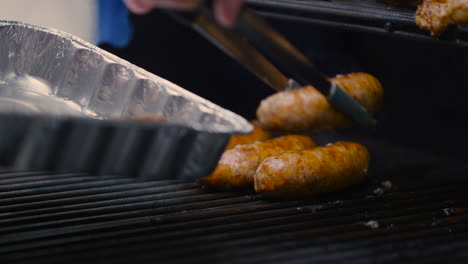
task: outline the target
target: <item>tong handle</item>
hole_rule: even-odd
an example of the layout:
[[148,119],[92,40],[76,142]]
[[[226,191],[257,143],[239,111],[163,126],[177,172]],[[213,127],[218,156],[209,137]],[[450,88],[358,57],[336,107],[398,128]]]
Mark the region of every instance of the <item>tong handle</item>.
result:
[[366,109],[345,92],[337,85],[333,83],[314,66],[311,61],[292,45],[287,39],[277,32],[259,17],[246,8],[242,13],[236,28],[242,35],[246,36],[253,45],[262,52],[269,55],[274,63],[287,71],[293,79],[303,86],[312,85],[320,92],[327,97],[328,102],[340,112],[366,129],[373,130],[376,128],[376,120],[372,118]]
[[190,27],[208,40],[217,47],[240,63],[261,80],[276,91],[280,91],[294,87],[296,81],[290,80],[256,49],[252,46],[248,40],[233,29],[224,28],[216,22],[212,11],[208,5],[204,5],[196,12],[179,12],[165,9],[166,13],[180,23]]
[[281,68],[288,72],[288,74],[302,86],[312,85],[322,93],[327,96],[330,92],[330,84],[325,75],[321,74],[315,66],[296,48],[286,39],[275,31],[261,19],[246,8],[242,13],[236,28],[242,35],[246,36],[255,47],[265,54],[268,54],[274,62],[278,63]]
[[[254,47],[269,56],[272,61],[282,68],[287,70],[290,75],[296,82],[303,86],[312,85],[321,93],[325,96],[330,104],[343,114],[363,127],[372,130],[376,128],[376,122],[364,108],[337,85],[330,82],[327,77],[320,72],[310,61],[283,36],[272,28],[262,19],[254,14],[246,6],[242,11],[235,29],[241,36],[246,37],[248,41],[239,41],[239,35],[233,35],[234,31],[224,30],[215,22],[210,0],[199,8],[198,12],[186,13],[182,15],[170,11],[169,14],[184,24],[189,24],[195,29],[233,57],[243,62],[244,65],[276,90],[283,90],[288,86],[284,84],[287,79],[286,77],[281,77],[281,82],[276,82],[276,85],[268,82],[268,76],[275,75],[283,75],[258,52]],[[252,64],[251,59],[244,57],[248,50],[251,54],[257,54],[265,61],[261,64]],[[258,71],[260,65],[267,65],[275,71]],[[203,27],[203,18],[207,23]],[[254,48],[247,43],[252,42]]]

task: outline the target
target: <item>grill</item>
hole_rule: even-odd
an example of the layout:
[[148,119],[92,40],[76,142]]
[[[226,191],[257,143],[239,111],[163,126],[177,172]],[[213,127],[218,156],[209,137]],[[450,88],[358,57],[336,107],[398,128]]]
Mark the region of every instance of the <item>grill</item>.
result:
[[[467,164],[466,155],[466,94],[461,78],[466,62],[456,59],[467,54],[464,50],[438,45],[419,46],[405,53],[403,43],[385,51],[386,56],[375,55],[382,53],[378,45],[390,39],[378,40],[365,36],[375,50],[363,47],[366,55],[363,60],[390,89],[386,90],[386,109],[375,139],[369,139],[364,135],[355,135],[350,131],[337,135],[313,135],[322,143],[348,139],[360,142],[370,149],[372,158],[369,181],[343,192],[296,200],[273,200],[247,192],[216,191],[205,188],[192,181],[178,180],[141,182],[135,173],[126,173],[134,177],[99,176],[88,173],[63,174],[46,171],[18,171],[0,168],[0,263],[64,263],[68,261],[88,263],[306,263],[466,263],[468,259],[468,227]],[[292,0],[248,0],[255,10],[275,21],[293,20],[296,26],[313,24],[358,31],[468,47],[468,31],[461,27],[450,29],[438,40],[415,27],[412,11],[381,5],[372,0],[338,0],[316,1]],[[153,58],[142,47],[164,43],[166,37],[147,42],[143,37],[156,36],[136,30],[136,43],[128,48],[145,54],[125,54],[135,63],[141,62],[138,57]],[[167,77],[186,76],[178,70],[189,61],[190,52],[178,55],[158,56],[158,64],[176,65]],[[204,87],[225,87],[230,81],[210,82],[218,72],[207,69],[206,74],[195,74]],[[177,32],[167,25],[167,45],[176,50],[187,51],[185,34],[180,41],[168,40]],[[147,17],[139,17],[136,24],[144,28],[174,24],[155,23]],[[413,52],[424,55],[422,59],[400,59]],[[195,54],[213,50],[211,46]],[[247,85],[232,82],[241,87],[255,87]],[[53,169],[58,163],[51,166],[37,169]],[[203,59],[212,59],[208,52]],[[151,18],[165,19],[157,14]],[[402,149],[396,144],[404,144],[406,149]],[[225,61],[224,53],[219,61]],[[177,49],[176,43],[184,44]],[[99,159],[96,166],[102,166]]]
[[376,179],[346,192],[304,200],[267,200],[253,194],[243,193],[217,192],[205,189],[193,182],[179,181],[138,182],[133,179],[75,174],[52,175],[45,172],[14,172],[4,169],[0,175],[0,260],[4,263],[63,263],[65,259],[108,263],[151,262],[177,263],[196,262],[250,263],[269,261],[277,263],[326,263],[330,262],[363,263],[392,263],[406,261],[424,262],[459,261],[468,259],[468,198],[465,194],[468,183],[405,188],[395,187],[382,195],[375,195],[373,191],[381,182]]

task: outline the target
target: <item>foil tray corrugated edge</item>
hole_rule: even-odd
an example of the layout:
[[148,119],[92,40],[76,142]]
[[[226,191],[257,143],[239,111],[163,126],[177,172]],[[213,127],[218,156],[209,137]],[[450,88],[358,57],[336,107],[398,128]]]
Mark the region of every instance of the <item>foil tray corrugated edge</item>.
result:
[[[252,127],[245,119],[181,88],[176,85],[75,37],[60,31],[18,22],[0,21],[0,73],[24,74],[42,78],[50,84],[55,95],[77,103],[85,110],[97,113],[102,120],[73,117],[0,113],[0,164],[22,170],[52,170],[62,172],[87,172],[91,173],[134,176],[155,179],[194,178],[206,176],[215,167],[231,134],[251,132]],[[171,124],[149,123],[117,120],[121,117],[133,117],[146,113],[161,115],[171,120]]]

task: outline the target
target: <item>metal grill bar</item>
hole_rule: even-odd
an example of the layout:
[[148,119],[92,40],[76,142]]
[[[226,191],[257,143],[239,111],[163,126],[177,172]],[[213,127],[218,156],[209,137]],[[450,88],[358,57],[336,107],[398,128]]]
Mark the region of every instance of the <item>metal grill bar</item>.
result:
[[67,184],[78,183],[89,182],[97,178],[91,177],[89,176],[83,177],[82,174],[71,174],[63,176],[69,176],[67,177],[60,178],[52,176],[47,176],[38,180],[39,181],[33,181],[29,182],[30,180],[26,183],[19,183],[14,180],[15,184],[4,185],[0,186],[0,192],[9,192],[19,190],[25,190],[51,186],[57,186]]
[[[359,237],[357,234],[353,239],[357,239],[365,237],[369,235],[382,235],[383,232],[371,232],[362,225],[354,224],[350,224],[315,230],[307,230],[314,227],[312,224],[294,225],[289,225],[285,224],[282,228],[267,228],[263,231],[266,233],[246,232],[240,238],[233,234],[220,234],[201,238],[203,239],[196,239],[192,238],[188,241],[185,239],[181,241],[167,240],[163,243],[151,243],[142,247],[134,247],[130,245],[126,250],[132,249],[136,251],[130,251],[131,254],[138,254],[143,253],[147,250],[156,248],[164,252],[157,255],[161,259],[179,257],[179,253],[186,256],[200,255],[204,256],[210,253],[215,256],[221,249],[226,248],[230,249],[229,255],[223,254],[224,257],[228,257],[232,254],[236,255],[236,250],[240,250],[244,254],[246,248],[252,248],[258,250],[264,246],[270,249],[265,251],[274,252],[274,244],[281,244],[281,239],[293,239],[297,241],[302,238],[308,239],[313,238],[315,239],[326,234],[331,235],[337,233],[359,230]],[[410,225],[406,228],[409,230],[415,230],[414,226]],[[176,247],[178,251],[170,250]],[[205,244],[208,240],[212,243]],[[275,234],[281,234],[280,238]],[[292,229],[295,231],[288,233]],[[387,233],[391,232],[395,230],[390,230]]]
[[[244,245],[244,247],[237,247],[238,252],[227,254],[218,254],[217,251],[211,251],[206,255],[201,255],[204,260],[227,260],[232,259],[241,260],[242,256],[248,260],[261,259],[265,259],[265,256],[269,256],[277,254],[276,252],[282,252],[284,258],[291,258],[297,250],[298,245],[290,243],[281,243],[281,241],[274,240],[266,244],[259,244],[254,246],[250,245]],[[329,247],[323,248],[323,240],[302,245],[305,248],[301,251],[310,262],[310,256],[316,257],[319,253],[323,253],[324,258],[330,255],[330,249],[340,255],[348,250],[355,251],[364,248],[375,250],[374,244],[378,244],[377,242],[364,244],[353,241],[351,243],[343,244],[345,247],[328,243]],[[154,258],[154,254],[148,254],[154,250],[168,250],[156,247],[151,244],[139,244],[143,246],[137,250],[130,250],[125,247],[121,257],[125,259],[125,256],[136,256],[143,257]],[[413,241],[418,241],[427,246],[427,236],[443,236],[447,237],[447,230],[445,229],[434,229],[434,232],[426,234],[416,236],[411,233],[405,233],[411,235],[403,236],[400,233],[399,238],[395,238],[391,241],[394,243],[400,240],[419,239]],[[181,256],[188,256],[192,261],[197,259],[195,252],[183,252],[177,251],[180,255],[175,254],[172,250],[172,257],[161,258],[161,254],[158,254],[158,260],[172,260],[176,258],[180,260]],[[107,258],[115,256],[115,251],[108,250],[104,252],[100,250],[100,256]],[[228,247],[231,251],[236,248]],[[463,234],[465,239],[467,234]],[[297,258],[301,258],[300,253]],[[343,257],[346,259],[346,253]],[[385,248],[385,244],[381,247]]]
[[[64,197],[61,199],[57,198],[52,200],[48,200],[19,204],[10,204],[16,200],[7,200],[10,205],[0,207],[0,211],[9,212],[7,215],[0,215],[11,218],[14,217],[19,217],[23,215],[40,215],[63,211],[65,208],[62,206],[66,206],[67,211],[110,206],[115,204],[137,202],[129,198],[140,197],[140,201],[145,200],[143,196],[168,193],[172,192],[188,190],[194,188],[195,184],[177,184],[166,187],[156,186],[147,188],[148,184],[144,185],[140,184],[130,184],[123,186],[117,186],[116,188],[97,188],[91,192],[87,191],[60,193],[56,193],[49,195],[41,195],[41,199],[52,196],[55,197],[59,196]],[[102,189],[104,189],[102,194],[91,194]],[[31,200],[38,197],[23,197]],[[109,193],[109,189],[115,190]],[[78,194],[84,193],[83,195],[75,196]],[[120,199],[124,199],[123,203]],[[141,187],[138,189],[135,187]]]
[[[18,179],[20,180],[27,177],[28,176],[41,176],[48,175],[49,173],[41,171],[35,172],[28,171],[26,172],[15,172],[14,170],[8,169],[0,169],[0,178],[1,180],[12,179]],[[49,177],[51,176],[46,176]]]
[[[364,252],[372,254],[377,253],[377,250],[383,250],[378,253],[380,257],[384,251],[388,251],[394,253],[399,250],[404,250],[405,248],[419,250],[421,246],[425,246],[427,244],[438,244],[443,241],[453,240],[453,237],[447,238],[445,229],[439,230],[435,229],[426,235],[422,232],[414,233],[416,234],[408,233],[392,238],[391,244],[388,240],[380,241],[376,238],[372,240],[354,241],[353,243],[345,242],[332,243],[328,244],[327,248],[321,247],[310,248],[312,247],[282,249],[279,253],[271,254],[261,259],[264,261],[283,262],[288,261],[291,263],[301,263],[312,254],[314,255],[314,260],[320,261],[323,257],[329,260],[337,261],[337,258],[341,258],[354,263],[352,259],[358,259],[358,256],[362,256],[366,255]],[[257,256],[251,256],[242,263],[254,263],[261,258]],[[337,257],[330,257],[330,251],[339,253]],[[458,235],[461,239],[466,238],[466,233]]]
[[[152,203],[136,203],[138,202],[153,201],[151,200],[164,199],[182,196],[186,194],[194,194],[194,191],[189,191],[177,192],[177,188],[173,188],[169,189],[165,188],[167,192],[174,191],[170,193],[155,195],[148,195],[147,189],[141,189],[141,194],[143,196],[132,199],[122,198],[122,195],[117,196],[111,196],[111,198],[120,198],[122,199],[116,199],[105,202],[88,203],[72,206],[63,207],[63,206],[58,207],[59,210],[67,209],[67,213],[58,213],[42,215],[36,211],[33,216],[8,219],[8,214],[5,220],[0,220],[0,224],[3,228],[0,227],[0,233],[18,232],[23,228],[33,229],[34,228],[38,228],[42,229],[48,226],[47,224],[55,226],[61,222],[61,224],[77,222],[73,218],[78,217],[80,222],[92,221],[94,215],[100,215],[108,213],[117,213],[128,208],[129,203],[133,210],[140,209],[145,209],[152,206]],[[118,214],[108,215],[107,214],[106,219],[112,219],[113,216],[117,216]],[[135,194],[136,190],[127,194],[130,196]],[[356,205],[354,205],[352,213],[357,211]],[[82,199],[78,199],[86,202],[87,196]],[[100,195],[103,196],[108,200],[109,199],[108,195]],[[353,202],[349,202],[344,204],[350,206]],[[185,219],[189,216],[185,215],[180,216]],[[378,207],[386,204],[378,203]],[[66,219],[66,221],[56,221],[61,219]],[[137,211],[138,214],[142,214],[142,211]],[[130,216],[129,214],[125,214],[126,218]],[[55,220],[51,222],[47,222],[47,220]],[[83,210],[87,208],[92,208],[89,210]],[[304,206],[301,210],[306,210]],[[324,205],[320,205],[321,207],[325,207]],[[171,219],[171,221],[175,221],[175,219]],[[198,189],[195,193],[199,191]],[[11,225],[16,224],[16,226]]]
[[[155,184],[149,183],[137,183],[131,182],[127,179],[100,177],[99,178],[95,178],[90,182],[72,184],[68,184],[56,186],[49,186],[27,189],[22,189],[0,193],[0,204],[7,204],[9,200],[5,198],[13,198],[18,199],[17,202],[21,203],[21,199],[30,199],[36,201],[41,200],[40,194],[46,194],[45,200],[52,199],[51,195],[55,195],[61,198],[80,196],[112,192],[122,190],[135,189],[152,186]],[[160,181],[162,182],[157,182],[157,186],[163,186],[177,183],[176,181],[170,182]],[[123,184],[125,183],[130,183],[123,186],[112,186],[114,185]],[[103,184],[104,188],[93,188],[95,187],[99,187]]]
[[[8,191],[0,193],[0,259],[25,262],[39,260],[49,263],[63,261],[65,255],[75,260],[92,261],[100,259],[106,262],[123,263],[138,259],[144,261],[185,262],[213,261],[248,263],[269,261],[295,263],[310,262],[311,258],[320,262],[354,262],[367,261],[379,255],[386,264],[424,254],[423,248],[434,250],[434,254],[459,253],[468,240],[468,199],[464,193],[465,185],[448,184],[443,186],[419,187],[412,190],[394,191],[382,196],[370,196],[373,186],[335,195],[324,196],[306,200],[284,201],[265,200],[255,195],[219,192],[215,193],[202,189],[196,183],[178,182],[162,182],[140,183],[114,177],[92,177],[80,175],[62,175],[48,176],[26,173],[10,177],[1,187]],[[408,251],[412,254],[399,254]]]
[[[437,244],[447,243],[452,245],[453,249],[460,250],[460,245],[453,245],[453,240],[445,238],[436,237],[434,238],[397,243],[391,246],[387,245],[381,245],[377,246],[373,245],[367,245],[360,249],[353,249],[352,251],[340,250],[336,250],[337,253],[327,254],[327,257],[313,255],[317,259],[317,263],[335,263],[344,261],[347,263],[365,263],[369,256],[374,256],[378,255],[378,261],[382,263],[399,263],[403,262],[408,263],[412,262],[430,263],[424,257],[427,253],[427,248],[423,248],[426,243]],[[289,255],[288,257],[276,258],[270,261],[277,263],[310,263],[306,261],[311,257],[311,250],[303,249],[301,255],[296,251],[286,251]],[[432,256],[443,253],[434,251],[433,251]],[[434,263],[445,263],[439,261]],[[251,263],[253,262],[246,261],[245,263]],[[466,239],[466,234],[464,234],[464,239]],[[447,259],[446,254],[443,258]]]

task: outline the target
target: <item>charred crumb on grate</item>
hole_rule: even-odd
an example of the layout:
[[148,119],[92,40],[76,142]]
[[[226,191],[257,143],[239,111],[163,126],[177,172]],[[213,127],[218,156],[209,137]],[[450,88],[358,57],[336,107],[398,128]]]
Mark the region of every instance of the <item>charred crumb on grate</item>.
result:
[[[1,242],[0,253],[26,264],[31,259],[41,259],[46,263],[51,259],[62,263],[64,256],[70,256],[92,260],[97,256],[109,262],[142,259],[146,262],[203,262],[256,263],[260,262],[291,263],[324,262],[370,262],[393,263],[403,261],[399,256],[405,252],[418,256],[419,252],[429,256],[442,245],[451,252],[468,245],[468,225],[465,220],[468,212],[463,206],[468,200],[463,193],[468,185],[461,186],[451,185],[398,191],[389,196],[365,198],[375,186],[370,186],[361,192],[346,192],[304,200],[266,200],[258,196],[239,193],[211,192],[200,188],[192,182],[167,182],[159,191],[186,189],[190,192],[176,192],[170,200],[158,199],[142,203],[140,199],[125,198],[126,191],[137,197],[144,197],[145,184],[135,185],[123,192],[113,188],[106,188],[107,195],[93,196],[96,206],[90,203],[86,210],[75,210],[86,204],[87,192],[73,192],[75,183],[63,183],[65,190],[54,195],[53,211],[58,215],[38,215],[30,214],[48,204],[47,196],[35,203],[34,207],[24,207],[28,218],[15,223],[16,216],[23,214],[22,207],[7,215],[0,222],[8,221],[11,225],[0,227],[1,235],[11,242]],[[43,196],[57,189],[45,186],[40,189]],[[20,198],[22,192],[14,192],[8,199]],[[30,199],[21,199],[19,206],[26,206]],[[31,178],[27,186],[35,186],[35,180]],[[114,204],[111,208],[100,202]],[[117,192],[119,199],[111,199]],[[0,194],[0,204],[5,201]],[[75,201],[79,201],[78,207],[74,207]],[[191,192],[200,193],[194,197]],[[64,179],[58,174],[57,179]],[[378,181],[380,188],[385,189]],[[5,188],[10,189],[6,183]]]
[[344,202],[340,200],[336,200],[336,201],[331,202],[331,205],[338,206],[340,206],[344,204]]
[[365,222],[364,225],[369,228],[372,229],[376,229],[380,228],[380,226],[379,222],[375,220],[370,220],[372,221]]
[[296,208],[297,211],[301,213],[315,213],[319,211],[325,207],[322,205],[308,205],[306,206],[301,206]]
[[385,181],[381,182],[381,186],[385,189],[388,190],[392,189],[393,185],[392,182],[387,180],[388,181]]
[[[391,181],[385,180],[387,181],[384,181],[380,182],[376,188],[372,190],[372,194],[376,196],[381,196],[387,193],[387,192],[395,189],[395,187]],[[372,196],[373,195],[369,196],[372,197]]]
[[298,212],[305,213],[306,213],[313,211],[308,208],[302,207],[301,207],[297,207],[296,209]]
[[385,194],[385,190],[383,188],[379,187],[373,190],[373,194],[377,195],[378,196],[383,196],[381,195]]
[[444,210],[443,208],[443,212],[446,216],[450,216],[456,211],[452,208],[445,208]]

